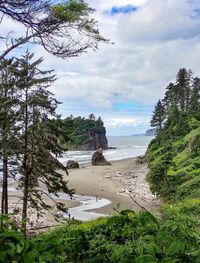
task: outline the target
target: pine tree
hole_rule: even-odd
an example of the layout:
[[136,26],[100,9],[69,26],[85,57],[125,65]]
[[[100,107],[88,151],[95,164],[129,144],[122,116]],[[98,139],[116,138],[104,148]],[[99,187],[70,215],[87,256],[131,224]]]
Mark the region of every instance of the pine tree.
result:
[[97,120],[97,123],[101,125],[104,125],[102,118],[99,116]]
[[152,127],[155,127],[157,132],[158,133],[163,127],[164,122],[165,118],[165,113],[164,106],[160,100],[159,100],[156,105],[154,110],[152,118],[150,123]]
[[[58,171],[59,168],[67,173],[66,167],[59,162],[56,157],[62,154],[63,150],[64,150],[60,144],[60,130],[56,121],[59,117],[55,112],[57,107],[58,102],[47,89],[55,80],[55,76],[52,75],[52,71],[41,71],[39,68],[42,58],[32,62],[33,54],[28,53],[19,60],[19,69],[18,73],[21,79],[18,83],[18,87],[22,93],[21,102],[21,109],[20,122],[22,127],[20,140],[21,144],[21,163],[20,170],[21,178],[19,186],[23,191],[23,203],[22,216],[24,235],[26,235],[26,224],[28,203],[40,212],[44,209],[51,209],[44,201],[44,195],[45,195],[52,199],[51,193],[55,194],[59,192],[64,192],[71,195],[74,190],[69,190],[63,176]],[[41,182],[47,186],[47,192],[43,191],[38,187]],[[64,209],[61,203],[55,202],[58,209]],[[54,117],[55,121],[51,119],[49,119]]]
[[189,69],[188,72],[185,68],[181,68],[183,69],[180,69],[177,75],[176,81],[177,89],[177,94],[179,106],[179,108],[181,112],[185,112],[188,111],[189,107],[190,96],[191,86],[191,79],[192,73]]
[[5,59],[0,62],[0,150],[0,158],[2,165],[1,172],[2,170],[2,187],[1,210],[1,214],[8,214],[8,180],[10,176],[15,179],[16,171],[18,144],[17,137],[19,128],[16,123],[19,110],[18,103],[19,95],[15,84],[18,80],[15,75],[17,64],[13,59]]
[[199,120],[200,120],[200,80],[197,76],[195,79],[194,77],[193,85],[191,93],[190,102],[190,114]]
[[176,85],[172,83],[171,83],[167,86],[165,94],[163,101],[163,104],[165,108],[167,114],[170,115],[171,108],[172,109],[173,109],[177,108],[178,100],[178,90],[177,85]]
[[89,120],[94,121],[96,120],[96,118],[94,114],[92,112],[88,117]]

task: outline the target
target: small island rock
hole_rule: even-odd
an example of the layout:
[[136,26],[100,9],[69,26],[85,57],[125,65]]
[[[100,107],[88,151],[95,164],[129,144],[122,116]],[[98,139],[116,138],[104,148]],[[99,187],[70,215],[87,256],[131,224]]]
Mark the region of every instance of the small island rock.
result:
[[74,169],[79,168],[79,163],[73,160],[68,160],[67,165],[67,169]]
[[103,155],[101,147],[99,150],[95,151],[92,157],[92,165],[111,165],[111,163],[107,161]]

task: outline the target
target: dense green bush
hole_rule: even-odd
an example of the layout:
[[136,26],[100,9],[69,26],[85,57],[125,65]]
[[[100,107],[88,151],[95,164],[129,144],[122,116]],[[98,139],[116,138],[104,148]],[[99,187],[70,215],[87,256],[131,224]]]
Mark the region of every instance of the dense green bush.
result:
[[[18,231],[8,230],[1,233],[0,262],[36,262],[40,263],[47,262],[53,262],[57,263],[66,262],[87,262],[104,263],[109,262],[114,263],[118,262],[125,263],[134,262],[138,263],[155,262],[200,262],[200,242],[199,223],[195,216],[199,213],[199,201],[194,200],[183,205],[182,203],[176,206],[165,206],[162,210],[162,216],[154,216],[148,212],[143,212],[135,213],[132,211],[123,211],[119,214],[110,218],[106,218],[100,219],[86,223],[72,222],[50,231],[25,241],[22,236]],[[196,213],[192,213],[190,204]]]

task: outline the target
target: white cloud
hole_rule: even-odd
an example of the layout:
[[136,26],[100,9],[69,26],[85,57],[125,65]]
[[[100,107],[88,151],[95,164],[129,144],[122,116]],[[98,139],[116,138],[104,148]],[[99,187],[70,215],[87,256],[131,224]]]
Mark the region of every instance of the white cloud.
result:
[[113,117],[111,118],[105,118],[104,120],[105,126],[109,128],[124,127],[128,126],[128,127],[132,126],[130,127],[135,127],[141,124],[143,124],[147,122],[143,119],[145,118],[137,117],[132,118],[130,117]]
[[[101,45],[97,53],[91,52],[80,57],[67,60],[67,61],[62,60],[45,53],[41,47],[35,47],[36,56],[45,56],[44,68],[50,69],[54,68],[58,74],[58,79],[51,89],[59,99],[65,101],[65,104],[70,103],[70,109],[63,106],[62,111],[65,116],[69,113],[77,114],[81,114],[81,105],[84,105],[83,114],[89,114],[92,108],[102,116],[108,129],[112,130],[120,126],[121,127],[147,127],[151,113],[147,112],[141,116],[134,112],[130,113],[126,107],[121,109],[126,113],[121,116],[119,112],[114,111],[112,107],[113,103],[120,102],[122,106],[124,102],[138,103],[141,105],[150,105],[153,109],[153,106],[162,95],[167,84],[174,79],[177,72],[180,67],[191,68],[196,74],[200,75],[200,62],[198,58],[200,55],[200,18],[194,15],[194,9],[199,8],[200,0],[191,1],[185,0],[167,0],[165,1],[157,0],[90,0],[89,3],[98,10],[94,17],[99,21],[100,30],[102,34],[114,41],[115,45]],[[105,13],[105,11],[110,9],[114,6],[124,6],[131,5],[140,7],[137,12],[112,16]]]
[[163,41],[179,39],[189,39],[196,36],[199,36],[199,32],[200,20],[192,17],[193,10],[197,7],[197,1],[194,3],[190,3],[185,0],[173,0],[167,1],[154,0],[150,1],[137,12],[134,14],[130,14],[125,16],[121,16],[118,26],[120,37],[125,40],[132,41]]

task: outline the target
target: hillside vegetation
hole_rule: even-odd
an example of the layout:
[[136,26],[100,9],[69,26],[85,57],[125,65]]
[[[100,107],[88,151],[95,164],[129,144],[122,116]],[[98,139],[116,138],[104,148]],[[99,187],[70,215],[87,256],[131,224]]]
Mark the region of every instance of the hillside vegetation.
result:
[[164,99],[157,104],[152,118],[152,126],[157,127],[157,137],[150,143],[148,157],[150,170],[148,178],[153,190],[161,195],[165,199],[172,201],[182,201],[200,198],[200,78],[192,78],[191,72],[184,69],[181,69],[178,74],[175,84],[170,84],[167,88]]

